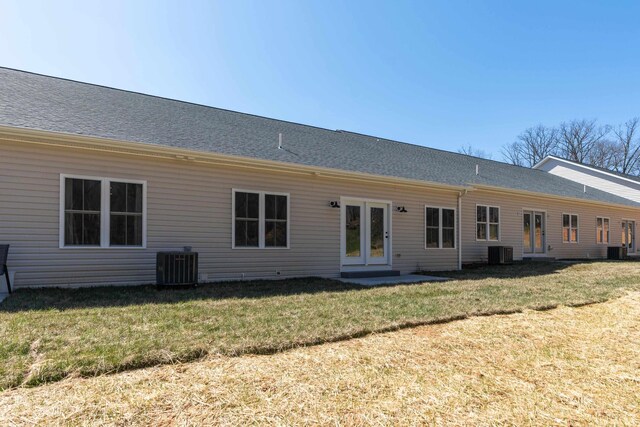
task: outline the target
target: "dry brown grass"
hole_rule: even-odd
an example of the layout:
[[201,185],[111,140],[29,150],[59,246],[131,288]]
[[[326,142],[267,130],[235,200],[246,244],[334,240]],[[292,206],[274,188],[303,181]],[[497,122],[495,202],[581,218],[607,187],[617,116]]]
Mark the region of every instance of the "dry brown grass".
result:
[[131,372],[88,379],[74,378],[35,388],[10,390],[0,394],[0,418],[13,424],[130,425],[245,425],[249,424],[402,425],[444,424],[453,425],[582,425],[603,424],[640,425],[640,293],[636,292],[610,302],[578,308],[561,308],[544,312],[527,311],[507,316],[479,317],[442,325],[426,326],[309,348],[302,348],[270,356],[212,357],[196,363],[157,367]]
[[73,376],[93,376],[159,365],[199,360],[208,355],[269,354],[293,348],[343,340],[420,325],[440,323],[472,316],[513,313],[528,309],[540,309],[600,302],[623,295],[627,291],[640,291],[640,262],[594,262],[571,265],[560,263],[520,263],[510,266],[489,266],[452,273],[450,282],[364,288],[326,279],[314,278],[217,284],[186,291],[176,290],[158,292],[154,287],[109,287],[85,289],[21,289],[0,304],[0,389],[23,386],[35,386]]

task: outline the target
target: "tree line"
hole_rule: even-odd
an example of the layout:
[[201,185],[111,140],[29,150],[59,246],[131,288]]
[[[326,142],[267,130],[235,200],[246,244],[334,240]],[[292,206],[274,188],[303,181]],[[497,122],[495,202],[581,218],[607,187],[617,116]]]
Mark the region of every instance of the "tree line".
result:
[[[596,120],[574,120],[562,123],[554,127],[549,127],[541,124],[528,128],[518,135],[515,141],[502,147],[501,151],[504,161],[518,166],[531,167],[543,160],[546,156],[553,155],[583,164],[587,164],[630,175],[640,175],[640,118],[636,117],[616,126],[598,124]],[[468,146],[460,149],[460,153],[489,158],[491,157],[484,152]]]

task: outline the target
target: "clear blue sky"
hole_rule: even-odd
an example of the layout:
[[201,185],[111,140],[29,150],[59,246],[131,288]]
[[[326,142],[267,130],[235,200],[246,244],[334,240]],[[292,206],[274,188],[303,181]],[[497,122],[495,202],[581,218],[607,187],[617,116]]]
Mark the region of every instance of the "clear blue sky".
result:
[[540,123],[551,125],[574,118],[595,118],[614,125],[640,113],[640,2],[634,1],[440,1],[257,1],[57,1],[0,0],[0,65],[335,129],[345,129],[454,151],[469,144],[499,156],[499,149],[525,128]]

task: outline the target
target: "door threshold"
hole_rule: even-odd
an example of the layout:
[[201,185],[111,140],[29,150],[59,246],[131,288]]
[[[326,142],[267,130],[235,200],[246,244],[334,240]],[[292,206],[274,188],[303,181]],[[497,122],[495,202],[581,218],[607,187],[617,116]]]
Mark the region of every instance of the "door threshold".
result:
[[341,278],[362,278],[381,277],[400,276],[400,270],[360,270],[358,271],[345,271],[341,272]]

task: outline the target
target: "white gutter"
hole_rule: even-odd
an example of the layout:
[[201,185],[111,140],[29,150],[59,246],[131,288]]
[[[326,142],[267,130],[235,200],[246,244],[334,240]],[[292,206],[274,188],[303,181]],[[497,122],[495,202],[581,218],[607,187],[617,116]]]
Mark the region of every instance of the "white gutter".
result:
[[[574,197],[553,195],[546,193],[533,192],[528,190],[512,189],[481,184],[473,184],[473,188],[470,190],[482,190],[489,191],[501,194],[507,193],[508,194],[513,194],[530,197],[545,198],[564,201],[570,201],[578,203],[593,205],[597,205],[627,209],[638,209],[640,206],[627,205],[611,202],[607,202],[588,199],[583,199]],[[616,196],[620,198],[622,196]]]
[[105,138],[15,127],[0,125],[0,139],[21,143],[27,143],[123,154],[209,164],[239,167],[250,169],[271,171],[338,179],[345,179],[370,183],[375,182],[387,184],[430,189],[442,191],[461,191],[469,187],[461,185],[453,185],[408,178],[404,178],[361,172],[355,172],[332,168],[305,165],[280,161],[267,160],[240,156],[199,151],[173,147],[137,142],[123,141]]

